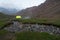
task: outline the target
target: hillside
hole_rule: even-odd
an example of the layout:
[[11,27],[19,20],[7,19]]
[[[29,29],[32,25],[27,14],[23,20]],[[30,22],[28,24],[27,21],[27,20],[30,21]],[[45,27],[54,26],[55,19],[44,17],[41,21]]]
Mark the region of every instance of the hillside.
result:
[[41,4],[41,5],[29,8],[23,10],[17,13],[18,14],[22,15],[23,16],[29,16],[35,18],[59,18],[60,16],[60,0],[46,0],[46,2]]
[[13,16],[4,14],[0,12],[0,28],[2,25],[3,27],[5,23],[6,24],[9,20],[13,18]]
[[44,17],[49,18],[59,18],[60,16],[60,0],[48,0],[43,4],[39,5],[37,11],[38,9],[37,14],[38,12],[37,17],[39,17],[46,18]]

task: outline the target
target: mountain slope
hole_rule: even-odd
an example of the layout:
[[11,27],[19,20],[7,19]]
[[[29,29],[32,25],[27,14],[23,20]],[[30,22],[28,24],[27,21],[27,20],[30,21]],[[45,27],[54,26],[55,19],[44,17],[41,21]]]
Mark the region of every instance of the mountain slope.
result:
[[[36,12],[38,12],[37,16],[40,17],[41,17],[45,18],[43,17],[51,18],[56,18],[60,17],[60,0],[47,0],[45,3],[38,6],[38,11]],[[40,15],[40,14],[41,14],[42,15]],[[39,16],[38,16],[38,15],[39,15]]]
[[17,13],[19,16],[19,14],[23,16],[29,16],[35,18],[59,18],[60,16],[60,0],[46,0],[46,2],[36,7],[33,7],[25,9]]
[[1,7],[0,8],[0,12],[7,14],[10,14],[11,15],[16,13],[18,11],[15,9],[9,9]]

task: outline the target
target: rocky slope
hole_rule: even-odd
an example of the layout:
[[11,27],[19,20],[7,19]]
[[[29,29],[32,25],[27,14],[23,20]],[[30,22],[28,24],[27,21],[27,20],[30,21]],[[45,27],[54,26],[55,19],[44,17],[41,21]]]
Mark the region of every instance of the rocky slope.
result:
[[20,15],[25,16],[23,17],[27,16],[35,18],[59,18],[60,16],[60,0],[46,0],[46,2],[41,4],[41,5],[29,8],[23,10],[18,12],[17,14]]

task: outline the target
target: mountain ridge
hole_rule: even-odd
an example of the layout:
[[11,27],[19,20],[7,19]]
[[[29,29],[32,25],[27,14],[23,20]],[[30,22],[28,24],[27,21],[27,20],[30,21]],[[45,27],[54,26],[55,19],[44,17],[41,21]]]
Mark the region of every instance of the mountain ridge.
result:
[[0,12],[5,13],[3,14],[14,15],[17,11],[17,9],[9,9],[2,7],[0,7]]

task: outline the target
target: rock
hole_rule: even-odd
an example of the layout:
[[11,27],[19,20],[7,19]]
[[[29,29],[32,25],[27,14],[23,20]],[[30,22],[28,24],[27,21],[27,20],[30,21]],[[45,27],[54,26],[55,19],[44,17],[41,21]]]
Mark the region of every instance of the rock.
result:
[[18,32],[27,31],[31,31],[34,32],[32,31],[37,32],[46,32],[52,34],[60,34],[60,28],[56,27],[52,25],[44,25],[32,24],[21,24],[17,21],[14,21],[13,24],[8,27],[4,28],[4,29],[9,31],[12,32]]

